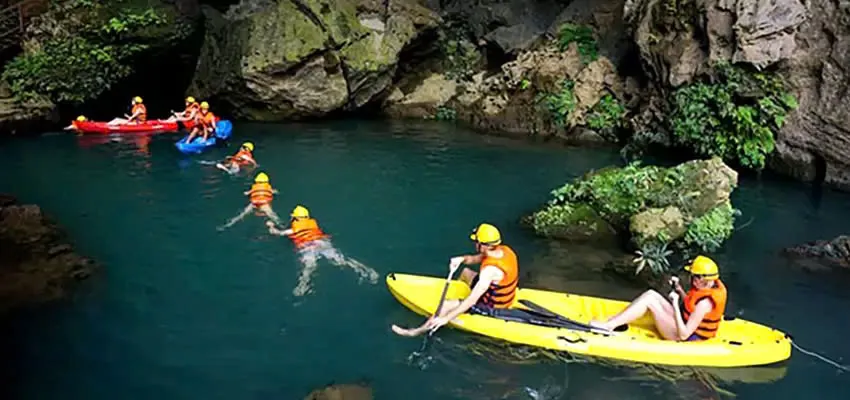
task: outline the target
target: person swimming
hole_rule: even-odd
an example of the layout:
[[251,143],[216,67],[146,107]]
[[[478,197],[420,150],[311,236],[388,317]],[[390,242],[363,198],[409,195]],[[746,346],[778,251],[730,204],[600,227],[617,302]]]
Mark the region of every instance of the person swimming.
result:
[[274,222],[266,221],[270,234],[289,237],[292,241],[303,265],[297,284],[293,291],[294,296],[303,296],[311,291],[311,277],[316,269],[319,258],[325,258],[335,265],[343,267],[350,267],[360,276],[361,282],[364,278],[373,284],[377,283],[378,273],[360,262],[345,256],[333,246],[328,235],[320,229],[315,219],[311,218],[308,209],[298,204],[291,212],[290,228],[283,230],[277,229]]
[[273,199],[273,195],[279,193],[270,185],[268,175],[261,171],[255,178],[255,182],[249,191],[244,192],[245,196],[249,196],[250,204],[239,214],[224,225],[219,227],[218,230],[223,230],[228,228],[238,222],[253,211],[257,211],[273,220],[277,223],[280,223],[280,218],[271,207],[271,203]]
[[229,156],[222,162],[216,164],[216,167],[224,171],[232,174],[238,172],[241,166],[249,165],[258,166],[253,155],[254,145],[250,142],[244,142],[241,146],[239,151],[234,156]]

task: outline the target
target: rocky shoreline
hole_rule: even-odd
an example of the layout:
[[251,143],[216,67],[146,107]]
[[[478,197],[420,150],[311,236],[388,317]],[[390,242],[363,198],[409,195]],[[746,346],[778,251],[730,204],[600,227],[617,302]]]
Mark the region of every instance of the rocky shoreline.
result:
[[29,204],[19,204],[14,197],[7,195],[0,195],[0,276],[0,316],[19,308],[40,304],[63,298],[76,283],[89,277],[98,268],[93,261],[76,253],[60,228],[44,214],[38,206]]

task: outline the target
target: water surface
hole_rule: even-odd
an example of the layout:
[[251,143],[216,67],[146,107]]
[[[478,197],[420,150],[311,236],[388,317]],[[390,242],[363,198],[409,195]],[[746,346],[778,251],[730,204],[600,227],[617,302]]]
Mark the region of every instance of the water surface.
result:
[[[449,124],[345,121],[316,124],[235,124],[235,140],[251,139],[260,165],[280,192],[273,205],[283,215],[298,203],[308,207],[342,252],[377,270],[382,276],[378,284],[359,283],[354,272],[323,263],[313,279],[314,292],[300,299],[292,295],[300,266],[288,240],[267,235],[262,219],[252,215],[223,233],[214,228],[241,211],[251,176],[230,176],[197,161],[213,160],[235,152],[235,145],[193,157],[181,156],[173,146],[176,135],[124,138],[80,138],[65,134],[5,141],[0,147],[5,166],[0,179],[0,191],[16,193],[22,201],[38,203],[68,230],[80,252],[98,259],[105,267],[68,301],[15,321],[10,330],[15,366],[9,391],[19,399],[167,399],[302,398],[312,389],[333,382],[369,382],[378,399],[527,398],[574,399],[713,398],[712,392],[697,382],[668,383],[636,377],[641,371],[582,363],[566,363],[537,358],[526,363],[496,346],[449,328],[440,331],[432,349],[434,362],[423,370],[407,363],[407,356],[421,345],[419,340],[395,337],[389,324],[416,325],[423,320],[397,303],[386,290],[382,277],[393,271],[443,276],[449,257],[471,251],[468,232],[481,221],[495,223],[518,253],[523,270],[531,273],[523,285],[605,296],[628,297],[637,291],[596,272],[603,258],[582,248],[563,247],[532,235],[517,224],[518,218],[548,199],[548,192],[574,176],[618,161],[616,154],[602,150],[575,149],[477,135]],[[850,273],[807,269],[777,257],[781,247],[845,233],[850,215],[850,196],[830,192],[814,200],[806,186],[782,181],[743,179],[732,201],[743,212],[740,229],[717,258],[731,292],[730,307],[744,317],[791,332],[800,344],[838,358],[850,358],[850,349],[843,338],[850,325],[844,311],[850,307]],[[846,398],[847,375],[796,352],[778,375],[777,382],[756,384],[728,383],[723,386],[743,399]]]

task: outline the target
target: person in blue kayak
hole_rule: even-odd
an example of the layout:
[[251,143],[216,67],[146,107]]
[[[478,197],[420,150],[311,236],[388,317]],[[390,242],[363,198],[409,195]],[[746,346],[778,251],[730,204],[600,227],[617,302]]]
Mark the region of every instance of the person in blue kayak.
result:
[[491,224],[483,223],[474,230],[470,237],[475,242],[476,254],[453,257],[449,263],[450,275],[454,275],[456,269],[465,264],[481,264],[478,272],[468,269],[462,270],[460,278],[470,286],[471,291],[465,299],[446,299],[439,315],[428,319],[422,326],[412,329],[405,329],[393,324],[391,328],[396,334],[404,336],[416,336],[431,330],[435,330],[470,310],[480,314],[488,314],[490,309],[506,309],[511,307],[516,299],[519,272],[517,256],[511,248],[503,244],[499,230]]
[[[669,295],[669,300],[654,290],[646,291],[619,313],[604,322],[590,321],[591,326],[610,331],[616,327],[627,324],[640,318],[648,312],[652,314],[658,331],[664,339],[676,341],[698,341],[713,338],[716,334],[724,315],[728,291],[719,278],[719,269],[715,262],[707,257],[700,255],[694,259],[692,263],[684,268],[690,273],[691,287],[686,294],[675,276],[670,282],[675,288]],[[684,298],[682,311],[679,304],[679,298]]]
[[200,112],[195,115],[195,124],[186,140],[186,143],[191,143],[194,138],[201,134],[202,134],[202,140],[206,141],[211,133],[215,132],[216,119],[215,115],[209,110],[210,106],[206,101],[200,103]]

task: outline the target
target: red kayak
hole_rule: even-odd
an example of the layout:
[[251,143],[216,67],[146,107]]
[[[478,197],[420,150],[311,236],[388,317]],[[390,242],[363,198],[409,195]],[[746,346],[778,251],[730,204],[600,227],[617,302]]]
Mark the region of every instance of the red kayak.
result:
[[[133,123],[110,125],[106,122],[84,121],[72,121],[74,129],[82,133],[99,133],[103,134],[116,133],[140,133],[163,132],[177,132],[180,127],[177,121],[153,120],[149,120],[142,123]],[[182,121],[183,126],[188,129],[192,128],[195,124],[194,121]]]

